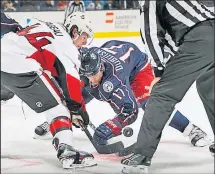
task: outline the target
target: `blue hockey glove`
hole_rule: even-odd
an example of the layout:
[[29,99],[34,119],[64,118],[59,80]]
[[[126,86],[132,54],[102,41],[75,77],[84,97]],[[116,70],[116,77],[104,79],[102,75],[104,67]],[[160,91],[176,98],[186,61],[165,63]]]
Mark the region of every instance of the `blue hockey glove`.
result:
[[101,126],[97,127],[93,136],[94,141],[98,144],[101,145],[105,145],[107,144],[107,140],[115,136],[120,135],[122,134],[121,129],[122,131],[122,126],[118,120],[117,122],[117,118],[115,118],[111,120],[108,120],[100,125]]

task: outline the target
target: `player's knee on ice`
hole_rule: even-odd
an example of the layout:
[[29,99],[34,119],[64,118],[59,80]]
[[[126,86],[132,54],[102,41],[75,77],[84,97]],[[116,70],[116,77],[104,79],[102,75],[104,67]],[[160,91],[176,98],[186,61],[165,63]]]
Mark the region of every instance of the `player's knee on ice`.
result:
[[8,100],[14,97],[14,93],[8,89],[6,88],[2,85],[1,86],[1,100],[7,101]]

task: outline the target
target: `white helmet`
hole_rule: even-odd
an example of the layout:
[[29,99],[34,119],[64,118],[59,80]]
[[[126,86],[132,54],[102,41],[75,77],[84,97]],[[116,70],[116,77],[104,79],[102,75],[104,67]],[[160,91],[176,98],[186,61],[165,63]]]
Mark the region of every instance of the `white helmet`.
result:
[[91,26],[91,21],[86,17],[85,13],[81,12],[75,12],[71,14],[70,14],[66,19],[64,23],[64,26],[69,34],[70,34],[73,28],[76,27],[77,27],[77,29],[80,36],[83,32],[84,32],[88,34],[89,36],[89,38],[93,39],[94,35],[94,33]]

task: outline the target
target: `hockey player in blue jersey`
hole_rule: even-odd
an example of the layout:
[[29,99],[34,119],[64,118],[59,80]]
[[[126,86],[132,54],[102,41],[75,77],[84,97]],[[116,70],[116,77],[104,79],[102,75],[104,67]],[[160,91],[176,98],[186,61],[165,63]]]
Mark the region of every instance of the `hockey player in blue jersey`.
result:
[[[16,32],[22,29],[22,26],[16,21],[7,15],[5,13],[1,12],[1,38],[6,34],[10,32]],[[12,92],[2,85],[1,86],[1,101],[6,101],[12,98],[13,98],[14,94],[13,92]]]
[[[81,61],[80,76],[85,85],[83,89],[83,97],[87,105],[94,97],[98,100],[108,102],[116,114],[114,118],[109,117],[111,119],[103,123],[97,128],[93,136],[94,140],[99,144],[106,144],[108,139],[121,134],[122,128],[133,123],[137,119],[138,111],[138,102],[141,107],[144,110],[148,99],[149,87],[156,79],[154,76],[153,71],[146,54],[140,51],[138,47],[132,43],[112,40],[103,44],[100,48],[96,47],[88,49],[82,49],[81,52],[82,56]],[[169,125],[184,134],[184,136],[188,136],[192,144],[199,147],[208,145],[212,142],[207,138],[207,134],[198,127],[190,123],[190,121],[181,113],[178,110],[173,117]],[[40,125],[36,127],[35,132],[37,137],[44,136],[49,130],[46,121]]]
[[9,32],[16,32],[22,29],[22,26],[16,21],[9,16],[2,12],[1,13],[1,37],[5,34]]
[[[81,61],[81,66],[79,71],[85,84],[83,95],[86,105],[91,99],[95,98],[98,100],[108,102],[116,114],[114,118],[111,118],[97,127],[93,136],[95,142],[104,146],[110,138],[120,135],[123,128],[132,123],[137,119],[138,111],[138,107],[137,103],[139,103],[144,111],[148,98],[148,88],[155,79],[152,68],[146,54],[140,51],[138,47],[132,43],[120,41],[113,41],[115,40],[104,43],[100,48],[96,47],[91,48],[87,51],[83,51]],[[188,119],[178,111],[177,111],[173,117],[169,125],[183,133],[185,136],[189,136],[191,143],[195,146],[204,146],[210,144],[211,142],[208,138],[206,133],[201,130],[200,128],[190,123]]]

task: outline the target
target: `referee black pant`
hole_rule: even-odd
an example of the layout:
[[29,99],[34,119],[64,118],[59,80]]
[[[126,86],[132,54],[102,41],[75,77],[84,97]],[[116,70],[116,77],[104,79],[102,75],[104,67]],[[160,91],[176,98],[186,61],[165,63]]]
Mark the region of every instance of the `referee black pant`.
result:
[[[169,63],[168,63],[160,81],[154,86],[149,100],[146,107],[138,137],[134,152],[141,154],[145,156],[152,157],[154,154],[161,138],[163,128],[169,119],[173,111],[176,104],[181,101],[190,87],[196,79],[197,90],[202,101],[209,119],[211,125],[214,133],[214,62],[214,20],[209,21],[205,21],[201,23],[196,25],[191,31],[184,36],[183,42],[180,46],[178,51],[176,55],[170,59]],[[197,117],[201,117],[200,115],[196,115]]]

